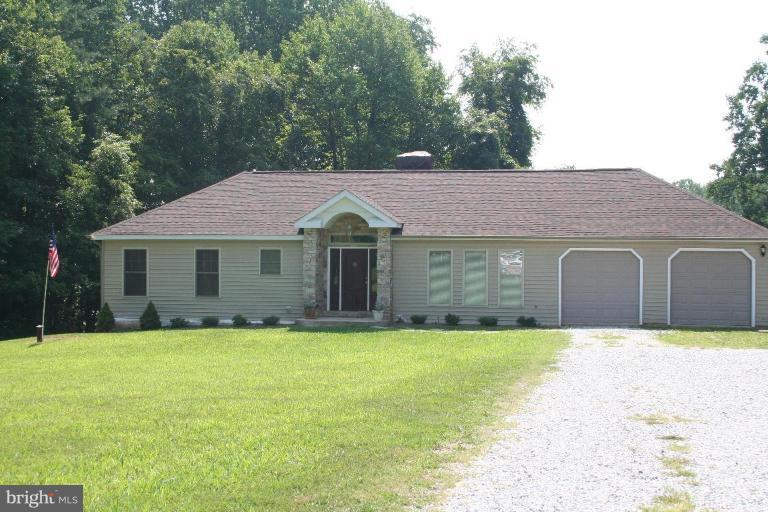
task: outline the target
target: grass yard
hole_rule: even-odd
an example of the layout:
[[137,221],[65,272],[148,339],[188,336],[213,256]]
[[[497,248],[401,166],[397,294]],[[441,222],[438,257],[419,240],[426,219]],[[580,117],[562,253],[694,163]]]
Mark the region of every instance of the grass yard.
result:
[[768,333],[755,331],[743,330],[712,330],[686,329],[663,332],[658,337],[661,341],[672,344],[686,346],[705,348],[759,348],[768,349]]
[[568,340],[561,331],[532,330],[484,331],[329,330],[307,331],[289,328],[241,329],[210,329],[53,336],[37,347],[30,339],[0,342],[0,483],[83,483],[86,510],[375,510],[400,508],[429,485],[428,473],[457,455],[444,447],[478,440],[481,425],[492,424],[511,383],[541,374]]

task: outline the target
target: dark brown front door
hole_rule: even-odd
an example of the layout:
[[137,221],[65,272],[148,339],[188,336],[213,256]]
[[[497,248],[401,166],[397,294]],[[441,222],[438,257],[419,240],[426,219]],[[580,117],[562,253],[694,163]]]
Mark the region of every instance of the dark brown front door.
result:
[[344,249],[341,253],[341,285],[342,305],[341,309],[347,311],[366,311],[368,308],[368,249]]

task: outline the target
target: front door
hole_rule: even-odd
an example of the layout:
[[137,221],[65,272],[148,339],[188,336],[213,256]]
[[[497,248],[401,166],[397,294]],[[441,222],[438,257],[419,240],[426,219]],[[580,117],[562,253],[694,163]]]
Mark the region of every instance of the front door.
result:
[[368,308],[368,249],[345,249],[341,251],[341,277],[342,289],[341,293],[342,309],[348,311],[366,311]]
[[329,273],[328,305],[330,311],[368,311],[376,304],[376,266],[377,250],[370,248],[330,248],[329,253]]

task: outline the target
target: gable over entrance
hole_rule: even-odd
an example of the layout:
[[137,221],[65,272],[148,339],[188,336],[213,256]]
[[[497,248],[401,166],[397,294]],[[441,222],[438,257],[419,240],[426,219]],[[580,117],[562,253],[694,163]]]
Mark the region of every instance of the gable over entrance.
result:
[[390,215],[368,202],[347,190],[343,190],[299,219],[295,224],[296,229],[313,228],[317,229],[324,228],[334,220],[338,215],[351,213],[357,215],[365,220],[370,228],[399,228],[403,226]]

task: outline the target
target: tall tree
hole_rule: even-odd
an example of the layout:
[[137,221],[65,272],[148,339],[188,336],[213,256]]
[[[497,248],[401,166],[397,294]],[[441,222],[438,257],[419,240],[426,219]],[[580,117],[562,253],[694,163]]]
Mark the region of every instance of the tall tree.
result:
[[690,178],[686,178],[673,182],[672,184],[677,187],[681,189],[691,193],[699,197],[707,198],[707,186],[699,183]]
[[433,119],[433,108],[445,101],[447,81],[438,79],[441,71],[425,66],[422,49],[414,40],[412,24],[395,14],[382,3],[357,1],[345,6],[331,21],[317,17],[307,21],[283,47],[281,66],[287,86],[287,126],[283,140],[286,163],[291,167],[331,169],[364,169],[390,167],[397,152],[423,145],[426,141],[425,119]]
[[[737,94],[729,98],[729,112],[725,119],[733,133],[732,139],[734,150],[730,157],[721,164],[712,167],[717,171],[718,178],[709,185],[708,192],[713,199],[722,205],[758,223],[768,226],[768,61],[757,61],[749,68]],[[761,38],[762,44],[768,44],[768,33]]]
[[504,167],[529,167],[531,163],[530,156],[539,132],[531,125],[526,109],[538,107],[543,101],[550,84],[549,80],[537,71],[537,57],[533,51],[533,47],[518,45],[511,41],[502,41],[492,54],[484,54],[476,46],[471,48],[462,55],[460,70],[461,82],[459,90],[466,98],[469,105],[474,108],[492,114],[497,114],[504,122],[505,130],[500,134],[503,151],[501,162]]

